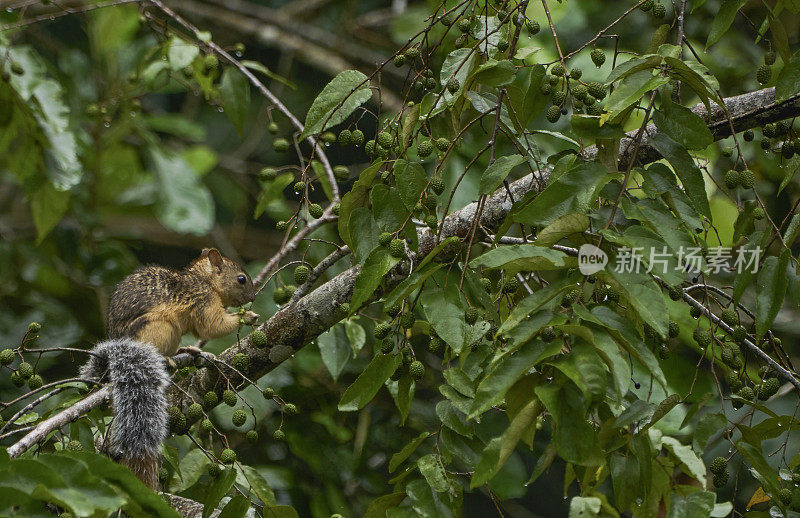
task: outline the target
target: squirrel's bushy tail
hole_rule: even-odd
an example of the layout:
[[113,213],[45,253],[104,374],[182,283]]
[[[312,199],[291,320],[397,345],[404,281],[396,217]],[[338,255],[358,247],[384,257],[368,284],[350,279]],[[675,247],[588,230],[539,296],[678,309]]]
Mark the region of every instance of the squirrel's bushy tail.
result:
[[151,346],[129,338],[107,340],[99,343],[91,350],[94,354],[81,369],[81,375],[87,378],[105,380],[112,383],[112,402],[114,417],[110,432],[110,444],[107,450],[111,457],[129,467],[150,488],[158,491],[158,460],[162,444],[168,434],[168,420],[166,392],[169,380],[164,358]]

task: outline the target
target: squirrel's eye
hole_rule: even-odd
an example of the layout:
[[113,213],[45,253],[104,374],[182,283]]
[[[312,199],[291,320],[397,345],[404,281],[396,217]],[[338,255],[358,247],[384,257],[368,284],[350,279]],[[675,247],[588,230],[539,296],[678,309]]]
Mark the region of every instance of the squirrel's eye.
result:
[[237,278],[238,283],[244,285],[246,281],[246,277],[244,275],[239,275]]

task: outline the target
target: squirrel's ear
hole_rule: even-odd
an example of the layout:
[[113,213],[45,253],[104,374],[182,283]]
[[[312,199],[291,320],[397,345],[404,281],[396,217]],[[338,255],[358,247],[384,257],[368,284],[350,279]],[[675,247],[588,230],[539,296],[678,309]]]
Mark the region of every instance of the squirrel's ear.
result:
[[204,248],[201,253],[201,257],[208,257],[209,261],[214,267],[221,268],[223,263],[223,259],[219,251],[215,248]]

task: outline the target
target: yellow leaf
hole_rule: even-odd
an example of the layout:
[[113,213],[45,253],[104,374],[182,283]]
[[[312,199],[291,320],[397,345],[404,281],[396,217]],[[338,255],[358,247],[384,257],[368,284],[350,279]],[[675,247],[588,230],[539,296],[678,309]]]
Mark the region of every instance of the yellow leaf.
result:
[[748,503],[746,509],[748,510],[754,505],[765,502],[769,501],[771,499],[764,491],[762,487],[759,487],[755,492]]

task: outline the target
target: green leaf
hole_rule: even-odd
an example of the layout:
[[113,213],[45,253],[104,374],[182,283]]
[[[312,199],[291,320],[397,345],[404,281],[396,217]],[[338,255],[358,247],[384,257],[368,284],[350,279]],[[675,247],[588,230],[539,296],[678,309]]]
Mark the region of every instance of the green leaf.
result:
[[203,185],[195,171],[190,168],[186,161],[179,157],[154,148],[151,152],[152,160],[158,186],[159,200],[157,207],[159,220],[167,227],[181,234],[205,235],[210,231],[214,223],[215,206],[210,191]]
[[512,82],[516,75],[516,68],[510,60],[497,61],[492,58],[477,68],[473,75],[473,79],[478,83],[494,87],[506,85]]
[[687,108],[672,102],[664,102],[659,109],[655,111],[654,116],[655,123],[659,131],[667,135],[676,142],[687,149],[696,150],[701,150],[712,144],[714,139],[704,120]]
[[404,493],[395,493],[384,495],[373,500],[369,505],[364,515],[364,518],[386,518],[388,510],[396,507],[406,498],[406,494]]
[[601,500],[596,497],[584,497],[576,496],[570,501],[569,514],[569,518],[586,518],[594,516],[598,516],[601,506]]
[[780,486],[779,476],[775,469],[770,466],[761,447],[749,443],[744,440],[740,440],[735,443],[737,449],[752,467],[765,481],[767,486],[764,489],[773,494]]
[[337,325],[319,336],[317,342],[320,350],[321,358],[326,367],[335,381],[337,381],[339,376],[349,361],[352,354],[347,334],[343,326]]
[[432,434],[426,431],[421,433],[407,444],[397,453],[396,453],[391,457],[388,468],[390,473],[393,472],[416,450],[425,439]]
[[483,267],[489,269],[505,268],[509,270],[509,274],[519,271],[532,271],[556,269],[564,267],[567,256],[563,252],[541,247],[533,243],[508,245],[493,249],[473,259],[470,263],[470,267],[475,268]]
[[294,181],[293,175],[288,173],[284,173],[268,183],[263,187],[254,210],[254,218],[258,218],[275,202],[279,200],[283,201],[283,190]]
[[784,249],[779,258],[772,256],[764,260],[756,280],[755,293],[756,300],[755,309],[755,325],[756,329],[755,338],[756,342],[760,341],[776,317],[783,303],[788,284],[786,273],[788,262],[790,258],[790,253],[789,249]]
[[584,214],[588,211],[600,190],[613,176],[605,174],[605,166],[596,162],[584,162],[566,171],[553,181],[549,183],[545,189],[526,204],[518,204],[512,208],[508,217],[510,221],[534,225],[548,225],[565,214],[574,213]]
[[672,394],[660,402],[646,426],[642,428],[644,430],[654,425],[671,411],[676,406],[680,403],[681,399],[678,394]]
[[250,95],[250,86],[248,80],[240,71],[233,67],[226,67],[224,71],[220,82],[219,89],[224,106],[224,110],[227,116],[235,126],[240,136],[243,135],[244,127],[248,114],[251,108]]
[[775,88],[775,97],[777,102],[782,101],[800,92],[800,55],[796,54],[786,63],[776,79]]
[[716,494],[711,491],[700,491],[684,495],[679,493],[671,493],[669,512],[666,518],[708,518],[713,510],[716,499]]
[[293,507],[286,505],[279,505],[277,506],[272,506],[265,510],[264,515],[270,518],[299,518],[297,511]]
[[226,495],[233,485],[236,479],[237,471],[232,467],[228,467],[223,471],[222,475],[213,482],[205,492],[206,496],[204,500],[203,518],[207,518],[213,513],[221,499]]
[[662,445],[671,451],[675,456],[687,469],[689,474],[697,480],[698,480],[704,489],[706,486],[706,466],[691,447],[687,445],[683,445],[675,438],[665,435],[662,439]]
[[581,233],[588,229],[590,224],[589,219],[586,215],[574,213],[570,213],[560,217],[547,226],[540,230],[536,238],[535,244],[542,247],[549,247],[557,243],[562,239],[571,235]]
[[403,299],[416,289],[420,287],[429,277],[445,265],[440,263],[428,265],[417,269],[397,286],[385,299],[385,306],[391,306]]
[[440,70],[439,80],[441,85],[445,85],[451,77],[455,77],[459,82],[459,88],[455,93],[451,93],[448,88],[443,90],[439,101],[432,111],[421,108],[421,114],[423,118],[428,118],[453,105],[457,99],[461,97],[465,90],[467,81],[478,55],[469,48],[461,48],[453,51],[445,57]]
[[731,25],[739,9],[745,5],[746,0],[723,0],[722,4],[717,11],[710,28],[706,43],[706,49],[718,42],[727,31]]
[[274,493],[270,486],[261,474],[253,467],[244,464],[241,466],[243,474],[247,481],[250,488],[261,501],[266,505],[275,505],[276,501]]
[[579,136],[583,138],[598,139],[620,139],[626,136],[620,125],[612,124],[601,124],[601,120],[600,116],[576,114],[571,116],[571,125],[574,132]]
[[599,276],[605,278],[609,275],[623,289],[623,294],[630,302],[629,311],[635,311],[643,321],[653,327],[661,337],[667,338],[669,319],[665,298],[655,281],[647,275],[641,274],[617,272],[615,268],[610,268],[604,272],[599,272]]
[[548,345],[538,339],[523,345],[520,350],[502,360],[479,384],[473,401],[468,413],[468,419],[476,419],[492,406],[503,400],[507,391],[522,376],[538,363],[549,356],[555,354],[560,350],[561,344],[557,340]]
[[[573,381],[580,390],[587,401],[602,399],[606,392],[607,375],[604,364],[593,348],[581,339],[577,339],[570,352],[549,363]],[[570,330],[575,331],[578,326],[561,326],[566,335]]]
[[576,274],[569,277],[556,281],[540,289],[529,295],[516,305],[509,316],[502,323],[497,333],[508,332],[524,320],[531,314],[544,306],[569,287],[573,286],[577,279]]
[[[438,402],[435,408],[436,414],[442,424],[459,434],[468,437],[473,437],[473,430],[471,424],[466,423],[464,419],[464,415],[456,410],[451,401],[447,400]],[[458,392],[464,392],[460,390]]]
[[442,464],[441,458],[435,454],[427,454],[420,458],[417,462],[418,467],[421,473],[425,478],[431,488],[437,492],[444,492],[449,490],[452,484],[447,475]]
[[667,159],[681,182],[685,191],[696,210],[710,220],[711,214],[702,173],[686,150],[665,134],[658,133],[649,137],[648,142]]
[[344,121],[360,106],[369,100],[372,94],[367,76],[357,70],[345,70],[339,74],[325,86],[320,94],[316,97],[308,111],[305,122],[305,127],[299,138],[300,141],[311,135],[319,133]]
[[402,355],[389,355],[377,354],[365,369],[349,387],[345,391],[338,405],[339,411],[354,411],[359,410],[372,400],[386,380],[395,372],[402,360]]
[[554,382],[536,387],[536,394],[553,417],[554,425],[553,439],[557,452],[565,461],[581,465],[599,465],[603,459],[596,432],[588,423],[586,417],[587,403],[583,398],[579,389],[572,383],[568,381],[561,386]]
[[611,94],[606,102],[605,108],[606,113],[601,116],[601,122],[620,122],[623,117],[629,108],[640,101],[645,93],[652,90],[656,90],[660,86],[669,82],[669,78],[659,74],[654,76],[650,70],[635,73],[625,79]]
[[393,233],[398,231],[410,214],[410,209],[406,208],[401,198],[396,190],[390,190],[385,184],[379,184],[374,186],[370,194],[370,199],[375,220],[382,231]]
[[695,427],[692,437],[692,447],[698,454],[702,454],[705,449],[709,439],[713,436],[722,431],[727,426],[728,421],[724,414],[720,413],[709,413],[702,416]]
[[379,247],[372,250],[358,274],[356,278],[350,303],[351,311],[355,311],[360,308],[362,304],[370,298],[379,286],[383,278],[400,260],[392,256],[386,248]]
[[393,174],[395,178],[399,195],[408,210],[413,210],[416,205],[419,201],[421,193],[425,188],[427,184],[427,180],[424,169],[420,164],[408,162],[402,159],[395,160],[393,170]]
[[298,87],[292,82],[280,75],[272,71],[259,62],[248,60],[241,60],[239,63],[245,67],[256,72],[258,72],[273,80],[277,81],[285,85],[294,90]]
[[244,518],[250,506],[250,499],[243,495],[239,494],[230,499],[218,516],[218,518]]
[[515,154],[500,157],[485,170],[480,179],[479,194],[489,194],[494,192],[502,183],[514,167],[523,163],[526,160],[521,155]]
[[31,195],[30,204],[34,224],[37,230],[37,244],[43,240],[61,219],[69,207],[70,196],[70,192],[58,190],[49,182],[45,182]]

